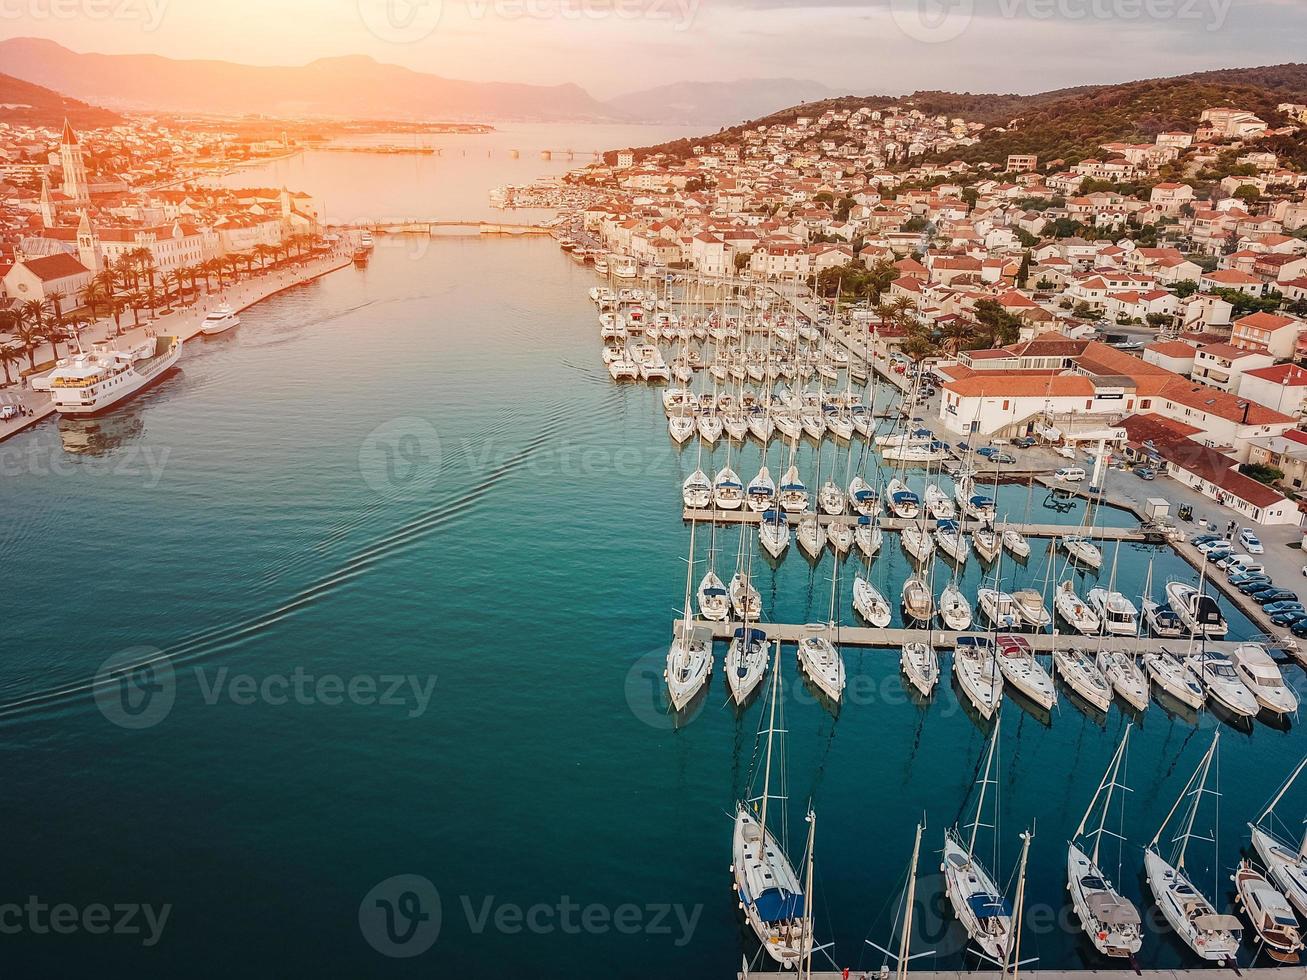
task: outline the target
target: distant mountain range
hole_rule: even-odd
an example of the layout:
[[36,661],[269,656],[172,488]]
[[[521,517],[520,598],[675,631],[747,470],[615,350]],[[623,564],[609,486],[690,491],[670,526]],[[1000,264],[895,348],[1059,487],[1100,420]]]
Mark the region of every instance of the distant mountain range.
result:
[[378,62],[367,56],[324,58],[302,66],[263,67],[213,60],[179,60],[153,55],[109,55],[75,52],[47,39],[17,38],[0,41],[0,63],[12,76],[115,109],[223,114],[424,120],[524,120],[665,123],[717,126],[732,123],[809,99],[831,97],[835,92],[815,82],[789,79],[753,79],[727,83],[686,82],[630,93],[604,103],[574,84],[550,86],[456,80]]
[[0,122],[21,125],[57,126],[66,118],[79,128],[91,128],[114,125],[123,120],[115,113],[64,96],[48,88],[5,74],[0,74]]

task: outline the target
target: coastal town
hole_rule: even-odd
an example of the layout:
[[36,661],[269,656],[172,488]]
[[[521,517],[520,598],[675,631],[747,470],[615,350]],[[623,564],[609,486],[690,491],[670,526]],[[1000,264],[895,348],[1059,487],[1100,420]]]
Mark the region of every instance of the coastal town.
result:
[[1208,107],[1194,130],[1163,132],[1148,144],[1105,143],[1096,157],[1069,161],[1012,153],[1002,165],[948,160],[950,154],[974,144],[984,127],[961,118],[928,115],[908,103],[885,109],[847,106],[742,128],[728,138],[642,151],[628,149],[566,176],[570,251],[625,257],[645,271],[720,280],[798,284],[866,335],[879,354],[932,371],[943,390],[935,423],[948,435],[1014,439],[1055,428],[1065,436],[1111,429],[1117,458],[1156,467],[1253,524],[1299,524],[1302,514],[1294,503],[1307,480],[1307,326],[1307,174],[1264,147],[1267,141],[1307,129],[1307,105],[1282,104],[1273,123],[1237,107]]

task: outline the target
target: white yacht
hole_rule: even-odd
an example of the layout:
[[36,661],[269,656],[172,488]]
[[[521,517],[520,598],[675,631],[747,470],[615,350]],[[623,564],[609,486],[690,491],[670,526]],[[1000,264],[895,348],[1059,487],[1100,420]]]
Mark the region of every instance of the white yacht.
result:
[[1137,711],[1146,711],[1149,695],[1149,679],[1134,657],[1124,651],[1101,649],[1097,657],[1097,666],[1111,685],[1113,690]]
[[1201,709],[1206,701],[1204,689],[1187,663],[1182,659],[1167,651],[1145,654],[1141,659],[1151,681],[1160,690],[1179,703],[1195,710]]
[[761,614],[761,595],[753,585],[748,575],[743,571],[738,571],[733,575],[729,588],[729,594],[732,608],[736,618],[747,621],[757,621]]
[[941,521],[952,519],[956,517],[956,510],[953,502],[937,484],[928,483],[924,492],[924,504],[931,517]]
[[977,527],[972,534],[972,542],[974,550],[983,561],[988,562],[994,561],[1000,553],[1002,548],[1001,538],[996,531],[988,527]]
[[1287,686],[1279,667],[1266,648],[1258,643],[1244,643],[1237,646],[1231,657],[1235,671],[1241,681],[1253,694],[1260,706],[1271,714],[1283,716],[1297,712],[1298,700],[1292,689]]
[[720,439],[723,429],[723,423],[721,417],[711,411],[699,415],[696,421],[696,427],[701,440],[710,445],[714,445]]
[[1000,634],[996,637],[997,661],[1006,683],[1019,692],[1040,708],[1050,710],[1057,702],[1056,689],[1048,672],[1035,656],[1029,643],[1023,636],[1012,634]]
[[1250,824],[1252,845],[1263,862],[1270,877],[1301,916],[1307,919],[1307,848],[1277,836],[1272,824],[1267,818],[1273,816],[1274,809],[1307,765],[1307,758],[1303,758],[1256,820]]
[[901,592],[901,599],[906,618],[924,624],[929,623],[933,615],[934,609],[934,602],[933,597],[923,578],[919,575],[913,575],[904,582]]
[[838,555],[847,554],[854,543],[855,533],[853,527],[842,521],[837,520],[827,524],[826,529],[828,542]]
[[902,670],[912,685],[924,696],[929,697],[938,682],[940,673],[938,657],[934,648],[930,644],[921,642],[910,642],[903,645],[900,661]]
[[1173,581],[1167,584],[1166,591],[1169,606],[1178,616],[1187,631],[1197,636],[1204,636],[1209,639],[1222,639],[1228,631],[1228,625],[1215,600],[1198,589],[1185,583]]
[[791,464],[784,473],[779,491],[778,501],[782,509],[788,513],[803,512],[807,507],[809,500],[809,492],[799,476],[797,465]]
[[1040,630],[1052,623],[1052,618],[1044,601],[1042,593],[1038,589],[1027,588],[1017,590],[1012,593],[1012,599],[1024,625]]
[[1109,710],[1112,699],[1112,688],[1089,654],[1080,648],[1069,647],[1056,649],[1052,655],[1056,672],[1074,693],[1097,710],[1105,713]]
[[1002,545],[1014,556],[1020,558],[1030,557],[1031,549],[1028,541],[1016,528],[1005,527],[1001,533]]
[[900,533],[900,542],[904,550],[920,563],[926,562],[933,553],[935,546],[935,540],[920,526],[913,524],[904,527]]
[[966,564],[971,545],[970,540],[954,519],[941,519],[935,530],[935,540],[940,550],[960,564]]
[[850,482],[848,489],[848,499],[853,509],[860,515],[864,517],[872,517],[876,515],[879,500],[877,493],[861,475],[854,477]]
[[998,589],[984,587],[977,590],[977,600],[979,608],[988,622],[996,629],[1011,630],[1018,628],[1021,624],[1020,612],[1011,595]]
[[764,630],[745,626],[736,629],[726,657],[725,670],[733,701],[738,706],[743,706],[764,677],[770,658],[770,644]]
[[718,471],[713,482],[713,502],[715,507],[725,510],[739,510],[744,500],[744,488],[734,470],[727,466]]
[[798,658],[800,671],[812,681],[820,691],[836,704],[841,700],[845,682],[845,667],[841,654],[825,635],[832,629],[826,625],[809,625],[807,634],[798,643]]
[[806,511],[800,516],[796,533],[796,538],[800,547],[811,559],[818,559],[827,542],[827,532],[825,526],[821,524],[817,513],[810,511]]
[[1073,581],[1068,580],[1061,583],[1055,591],[1054,598],[1054,606],[1057,613],[1076,630],[1085,635],[1098,635],[1101,630],[1101,622],[1093,610],[1076,594]]
[[1003,677],[997,666],[992,643],[986,636],[962,636],[957,639],[953,661],[954,674],[964,694],[984,719],[989,720],[997,710],[1003,694]]
[[1089,590],[1087,597],[1099,618],[1102,628],[1108,635],[1135,636],[1138,631],[1138,611],[1132,602],[1124,594],[1101,587],[1096,587]]
[[694,416],[687,414],[676,414],[669,417],[668,422],[669,433],[675,442],[682,444],[696,432],[696,422]]
[[206,315],[202,323],[200,332],[207,337],[223,333],[239,325],[240,321],[239,316],[230,305],[224,302]]
[[1102,551],[1088,538],[1081,535],[1071,535],[1061,538],[1062,545],[1075,562],[1095,570],[1101,568],[1103,561]]
[[683,484],[683,502],[685,507],[691,509],[704,509],[709,507],[712,501],[713,487],[707,475],[701,469],[697,469],[687,477]]
[[875,557],[883,543],[883,530],[869,517],[860,517],[854,532],[855,542],[860,552],[869,560]]
[[939,600],[937,613],[940,620],[948,630],[959,632],[970,628],[972,621],[972,608],[965,594],[955,581],[950,581],[942,591]]
[[697,601],[701,617],[714,621],[725,621],[730,613],[729,597],[726,588],[714,571],[710,569],[702,578],[697,589]]
[[102,412],[156,382],[178,361],[183,344],[178,337],[160,336],[148,339],[127,351],[112,348],[105,344],[95,344],[91,350],[60,359],[46,377],[53,408],[62,415],[89,415]]
[[853,589],[853,604],[855,611],[873,626],[882,629],[888,627],[892,618],[892,610],[885,596],[863,576],[859,575],[855,577]]
[[1189,666],[1202,685],[1209,700],[1217,703],[1238,717],[1253,718],[1259,711],[1258,700],[1240,678],[1229,658],[1213,650],[1203,650],[1189,657]]
[[775,509],[766,511],[763,515],[759,530],[759,538],[761,547],[774,559],[779,559],[788,547],[790,543],[790,529],[784,512]]
[[1160,638],[1179,638],[1185,636],[1186,630],[1183,622],[1177,613],[1170,607],[1169,603],[1159,603],[1145,596],[1142,600],[1143,615],[1144,620],[1153,636]]
[[[1186,850],[1190,840],[1198,836],[1193,830],[1197,810],[1204,799],[1213,793],[1205,792],[1205,784],[1221,734],[1217,730],[1209,748],[1175,804],[1145,852],[1145,867],[1147,882],[1161,911],[1175,933],[1202,959],[1234,966],[1242,931],[1241,923],[1234,916],[1218,914],[1211,901],[1204,896],[1189,877],[1185,865]],[[1188,813],[1174,839],[1175,844],[1170,860],[1163,858],[1157,847],[1171,816],[1189,800]]]
[[833,481],[827,481],[821,485],[818,495],[818,500],[821,510],[829,516],[838,516],[844,514],[846,507],[846,500],[843,490]]
[[888,483],[886,490],[886,505],[892,515],[907,520],[915,519],[918,515],[920,508],[920,501],[917,494],[909,490],[902,480],[895,478]]
[[746,487],[746,496],[748,508],[755,512],[765,512],[775,506],[776,500],[776,486],[770,475],[768,468],[763,464],[756,477]]

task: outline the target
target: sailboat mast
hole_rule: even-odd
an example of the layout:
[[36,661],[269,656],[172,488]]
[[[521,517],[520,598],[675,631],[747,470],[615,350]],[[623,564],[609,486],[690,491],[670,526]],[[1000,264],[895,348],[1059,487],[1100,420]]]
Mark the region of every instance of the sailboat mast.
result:
[[684,618],[683,623],[687,637],[691,629],[691,595],[694,559],[694,546],[696,522],[692,516],[691,523],[691,531],[689,547],[689,554],[687,560],[687,571],[684,606]]
[[924,823],[917,823],[914,845],[911,861],[909,882],[905,897],[904,920],[901,935],[899,953],[897,964],[897,980],[905,980],[907,973],[907,967],[910,944],[918,861],[921,841],[924,828]]
[[775,730],[775,713],[779,690],[780,661],[778,644],[773,673],[771,697],[770,703],[763,791],[760,815],[760,849],[765,855],[766,822],[769,796],[773,742]]
[[1097,790],[1094,795],[1072,839],[1078,839],[1083,833],[1100,795],[1107,789],[1097,829],[1094,833],[1095,841],[1091,861],[1097,867],[1101,840],[1110,806],[1113,789],[1117,787],[1117,777],[1126,749],[1132,725],[1128,724],[1122,739]]
[[1307,756],[1305,756],[1258,817],[1253,826],[1259,823],[1269,815],[1307,765]]
[[1016,918],[1014,923],[1015,941],[1012,950],[1004,964],[1003,970],[1005,974],[1010,963],[1013,970],[1013,980],[1018,980],[1021,963],[1020,957],[1022,924],[1024,916],[1024,893],[1025,889],[1028,854],[1033,835],[1033,829],[1023,834],[1023,847],[1021,856],[1016,899]]
[[981,820],[986,795],[989,783],[993,757],[998,741],[1001,718],[995,724],[987,754],[975,818],[972,825],[970,838],[968,843],[967,854],[969,860],[972,858],[977,834]]
[[812,975],[812,956],[815,939],[813,935],[813,909],[814,873],[813,862],[815,838],[815,814],[810,808],[808,813],[809,829],[806,859],[806,869],[804,895],[804,916],[802,921],[800,950],[805,951],[804,958],[805,968],[804,975],[810,980]]
[[1195,774],[1197,784],[1193,792],[1193,799],[1186,822],[1185,830],[1180,839],[1180,849],[1175,866],[1179,869],[1183,869],[1188,842],[1192,835],[1192,829],[1196,819],[1211,762],[1217,747],[1220,732],[1214,734],[1213,741]]

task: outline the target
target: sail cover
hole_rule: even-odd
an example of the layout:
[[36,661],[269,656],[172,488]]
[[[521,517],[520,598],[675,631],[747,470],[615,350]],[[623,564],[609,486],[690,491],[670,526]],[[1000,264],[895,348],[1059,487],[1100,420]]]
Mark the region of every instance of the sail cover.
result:
[[755,906],[759,916],[764,922],[775,923],[802,917],[804,913],[804,895],[780,888],[770,888],[763,891],[756,899]]

